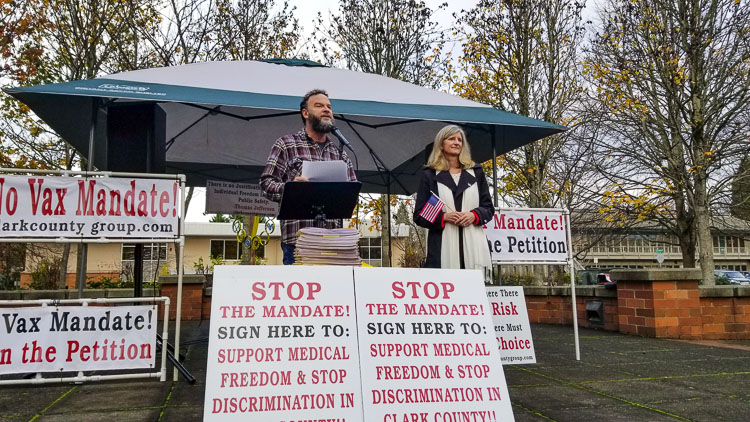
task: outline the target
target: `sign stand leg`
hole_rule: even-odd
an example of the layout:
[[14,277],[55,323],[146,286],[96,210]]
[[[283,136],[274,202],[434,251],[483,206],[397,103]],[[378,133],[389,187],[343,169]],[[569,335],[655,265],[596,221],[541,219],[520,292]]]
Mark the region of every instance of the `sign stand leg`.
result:
[[574,268],[574,264],[571,259],[569,263],[570,269],[571,293],[572,306],[573,318],[574,336],[575,350],[576,360],[580,362],[580,350],[578,329],[577,306],[576,293]]
[[568,245],[568,263],[570,270],[571,299],[572,303],[573,324],[574,330],[574,339],[576,360],[580,362],[580,350],[578,328],[577,305],[575,279],[575,265],[573,253],[573,245],[570,227],[570,212],[566,208],[564,212],[566,225],[566,238]]

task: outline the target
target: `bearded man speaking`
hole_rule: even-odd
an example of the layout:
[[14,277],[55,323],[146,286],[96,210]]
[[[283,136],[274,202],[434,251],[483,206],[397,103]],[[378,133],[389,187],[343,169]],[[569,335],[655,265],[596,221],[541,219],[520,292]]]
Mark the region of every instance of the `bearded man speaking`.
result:
[[[295,134],[283,136],[275,141],[260,179],[261,188],[268,199],[279,202],[282,196],[285,181],[309,181],[301,175],[303,161],[323,161],[342,160],[347,164],[348,181],[357,181],[351,161],[343,150],[338,150],[328,136],[334,128],[334,119],[331,103],[325,91],[317,89],[306,93],[300,104],[300,112],[305,127]],[[281,245],[283,253],[283,264],[288,265],[293,264],[297,230],[302,228],[315,226],[314,220],[281,220]],[[326,229],[341,228],[342,220],[326,220]]]

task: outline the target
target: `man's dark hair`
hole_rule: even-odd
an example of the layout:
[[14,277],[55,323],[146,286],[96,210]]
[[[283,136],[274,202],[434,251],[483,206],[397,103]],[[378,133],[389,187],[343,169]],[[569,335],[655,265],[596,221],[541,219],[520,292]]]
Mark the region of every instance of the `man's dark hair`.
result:
[[[300,113],[301,113],[303,109],[307,110],[309,98],[315,95],[321,94],[326,96],[327,97],[329,96],[325,90],[318,89],[314,89],[305,94],[300,104]],[[306,122],[304,117],[301,117],[303,121],[303,124],[307,123]]]

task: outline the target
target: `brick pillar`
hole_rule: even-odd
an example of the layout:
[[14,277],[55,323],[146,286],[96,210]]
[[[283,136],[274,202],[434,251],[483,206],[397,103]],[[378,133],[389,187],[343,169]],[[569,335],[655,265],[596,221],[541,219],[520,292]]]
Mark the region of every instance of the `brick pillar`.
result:
[[701,275],[700,269],[639,269],[637,270],[614,270],[610,272],[612,279],[617,280],[619,327],[620,332],[648,337],[691,339],[700,339],[703,333],[701,308],[698,286]]
[[[205,280],[204,275],[183,275],[183,281],[182,304],[181,321],[197,321],[201,320],[202,313],[203,291]],[[159,281],[162,296],[166,296],[170,298],[170,309],[169,316],[170,320],[174,320],[176,316],[177,298],[177,276],[160,276]]]

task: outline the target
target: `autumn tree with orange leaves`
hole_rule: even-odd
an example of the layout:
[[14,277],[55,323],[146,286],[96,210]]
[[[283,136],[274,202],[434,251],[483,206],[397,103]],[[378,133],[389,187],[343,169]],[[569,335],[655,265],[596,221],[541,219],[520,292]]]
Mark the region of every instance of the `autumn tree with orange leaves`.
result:
[[646,0],[642,1],[609,1],[601,6],[601,30],[594,36],[585,64],[587,74],[595,89],[591,114],[607,131],[598,144],[599,151],[609,159],[601,170],[611,181],[609,195],[639,206],[633,208],[640,218],[656,221],[676,235],[682,249],[684,267],[695,267],[696,245],[705,284],[713,284],[712,209],[727,208],[731,200],[731,182],[742,157],[747,154],[750,120],[750,2],[739,0]]
[[[0,13],[3,17],[0,29],[0,68],[7,85],[20,86],[93,78],[104,72],[120,69],[124,52],[138,53],[134,27],[156,24],[154,4],[149,0],[135,0],[126,2],[89,0],[82,1],[66,0],[12,0],[0,2]],[[0,114],[0,159],[16,168],[71,169],[78,163],[78,155],[74,149],[49,128],[24,105],[4,94]],[[64,286],[70,249],[70,243],[63,244],[59,269],[59,285]]]
[[509,204],[534,207],[573,206],[577,192],[586,197],[586,191],[576,192],[570,181],[586,179],[579,175],[592,167],[580,165],[593,159],[589,145],[580,141],[588,135],[583,131],[576,130],[581,123],[575,112],[583,93],[582,81],[577,61],[584,32],[581,15],[582,3],[571,1],[517,0],[496,1],[482,0],[473,8],[457,16],[461,35],[464,40],[463,55],[459,58],[452,87],[459,95],[507,111],[567,126],[571,129],[567,133],[546,138],[505,154],[497,163],[503,171],[501,192]]

